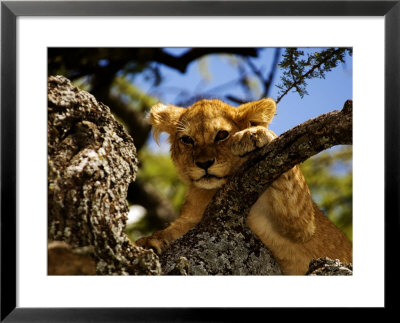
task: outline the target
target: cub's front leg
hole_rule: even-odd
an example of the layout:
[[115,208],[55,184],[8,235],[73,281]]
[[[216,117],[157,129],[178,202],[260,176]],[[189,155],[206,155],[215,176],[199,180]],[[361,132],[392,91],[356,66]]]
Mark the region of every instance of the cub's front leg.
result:
[[239,156],[243,156],[252,151],[258,148],[260,148],[271,142],[273,139],[277,137],[275,133],[263,126],[254,126],[235,133],[232,138],[232,145],[231,149],[233,154]]
[[180,216],[165,229],[160,231],[155,232],[152,236],[142,238],[136,241],[136,245],[153,250],[158,254],[160,254],[166,250],[173,242],[182,236],[199,223],[202,218],[205,209],[215,192],[215,190],[204,190],[193,187],[189,187],[187,193],[186,201],[182,208]]
[[166,228],[166,229],[158,231],[154,233],[150,236],[141,238],[136,241],[136,245],[145,248],[149,249],[153,249],[157,254],[161,254],[177,239],[182,236],[186,233],[198,223],[201,219],[201,215],[192,212],[188,212],[189,208],[186,203],[183,207],[182,212],[179,217]]

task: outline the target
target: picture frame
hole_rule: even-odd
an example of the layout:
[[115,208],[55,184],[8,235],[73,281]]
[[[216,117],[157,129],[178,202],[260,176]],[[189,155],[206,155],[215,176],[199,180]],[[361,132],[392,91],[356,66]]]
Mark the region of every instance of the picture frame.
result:
[[16,44],[17,38],[16,21],[18,16],[384,16],[385,22],[385,203],[385,308],[390,309],[396,305],[389,298],[389,288],[395,286],[398,281],[397,275],[389,264],[393,259],[397,248],[389,239],[399,233],[399,168],[399,130],[400,86],[399,64],[400,50],[400,1],[394,1],[61,1],[2,1],[1,6],[1,321],[10,322],[38,321],[43,322],[65,322],[108,321],[117,322],[136,321],[143,322],[237,321],[244,317],[261,315],[265,309],[243,308],[115,308],[19,308],[16,303],[17,295],[16,259],[17,167],[16,145],[17,141],[16,61],[17,53]]

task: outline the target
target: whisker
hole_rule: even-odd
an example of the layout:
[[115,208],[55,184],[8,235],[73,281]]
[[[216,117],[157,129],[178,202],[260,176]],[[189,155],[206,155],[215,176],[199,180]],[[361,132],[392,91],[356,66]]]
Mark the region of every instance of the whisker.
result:
[[185,132],[188,128],[187,121],[185,120],[179,120],[176,125],[177,129],[177,131],[181,132]]

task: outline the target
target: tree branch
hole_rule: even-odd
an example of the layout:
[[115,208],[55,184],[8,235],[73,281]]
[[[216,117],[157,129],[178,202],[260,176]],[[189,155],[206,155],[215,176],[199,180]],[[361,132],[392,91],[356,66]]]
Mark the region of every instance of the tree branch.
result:
[[[294,74],[293,70],[294,66],[292,64],[291,66],[291,70],[293,81],[293,83],[276,99],[276,103],[279,103],[282,98],[286,95],[288,94],[288,93],[291,89],[296,88],[299,93],[301,92],[298,85],[302,84],[303,80],[308,78],[312,75],[315,70],[320,69],[322,65],[326,63],[331,57],[326,57],[325,59],[321,61],[317,64],[312,66],[309,70],[296,80]],[[333,52],[333,54],[341,53],[342,49],[338,49]]]
[[266,255],[269,251],[252,233],[245,223],[245,219],[251,207],[255,203],[259,196],[276,178],[296,165],[319,152],[335,145],[352,143],[352,101],[348,100],[341,111],[334,111],[310,120],[286,132],[274,140],[268,145],[249,154],[249,159],[229,181],[226,185],[217,192],[205,212],[201,222],[184,236],[176,241],[160,258],[164,274],[176,273],[176,268],[184,262],[184,274],[280,274],[274,263],[263,272],[258,271],[264,262],[268,261]]
[[160,49],[152,59],[155,61],[176,69],[182,73],[186,72],[187,66],[193,61],[203,56],[211,54],[235,54],[239,55],[257,57],[257,50],[254,48],[222,48],[218,49],[214,48],[193,48],[184,54],[180,56],[176,57],[168,54]]
[[271,69],[267,79],[264,82],[264,92],[263,97],[267,97],[271,89],[271,86],[274,78],[276,74],[276,72],[281,55],[281,48],[277,48],[276,47],[273,61],[271,65]]
[[261,70],[256,67],[251,60],[247,57],[246,61],[251,70],[252,70],[253,74],[257,76],[264,89],[263,93],[260,98],[262,98],[267,97],[271,87],[272,82],[276,74],[276,72],[278,65],[280,57],[281,48],[276,48],[275,50],[274,57],[272,62],[270,71],[267,78],[264,78],[264,77]]
[[[170,55],[161,48],[101,48],[51,48],[49,51],[49,73],[56,73],[63,66],[61,63],[65,64],[65,68],[71,73],[70,78],[97,73],[99,68],[98,62],[103,59],[108,60],[110,65],[117,66],[121,69],[130,62],[136,62],[139,64],[146,64],[151,62],[155,62],[166,65],[177,70],[183,74],[186,70],[187,66],[193,61],[203,56],[211,54],[235,54],[239,55],[257,57],[257,49],[253,48],[193,48],[179,56]],[[60,56],[64,59],[60,63]]]
[[[289,130],[261,149],[250,153],[250,158],[225,186],[230,186],[230,190],[236,190],[236,195],[249,195],[246,199],[254,193],[258,194],[262,192],[277,178],[283,173],[314,155],[333,146],[343,144],[352,144],[352,100],[345,101],[342,111],[334,111],[309,120]],[[225,187],[216,197],[221,194],[229,188]],[[251,206],[255,201],[250,203]]]

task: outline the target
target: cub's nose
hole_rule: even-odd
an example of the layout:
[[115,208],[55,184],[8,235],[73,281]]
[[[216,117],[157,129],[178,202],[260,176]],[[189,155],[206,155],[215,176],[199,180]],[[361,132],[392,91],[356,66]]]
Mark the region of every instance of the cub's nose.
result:
[[203,162],[197,162],[195,163],[198,167],[203,169],[206,170],[211,166],[213,165],[215,160],[213,159],[214,160],[210,160]]

